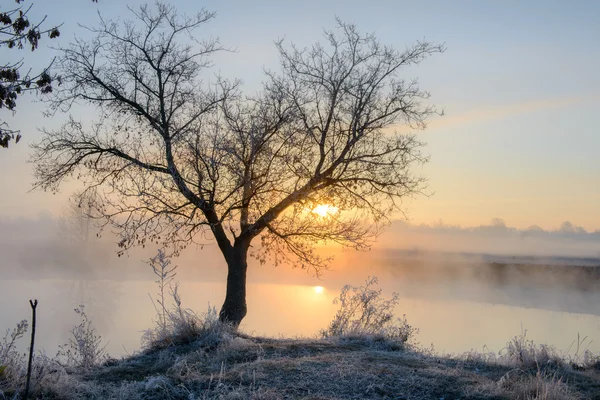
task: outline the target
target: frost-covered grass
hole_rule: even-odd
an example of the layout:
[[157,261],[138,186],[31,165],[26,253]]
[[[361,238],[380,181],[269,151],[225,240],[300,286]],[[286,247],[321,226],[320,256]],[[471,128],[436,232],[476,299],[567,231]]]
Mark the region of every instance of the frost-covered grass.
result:
[[86,371],[61,372],[60,378],[47,383],[42,393],[48,398],[81,399],[370,399],[560,399],[564,400],[594,398],[600,386],[600,370],[591,367],[575,369],[567,365],[550,367],[518,368],[500,357],[493,362],[457,357],[442,357],[413,348],[395,349],[374,346],[365,338],[347,338],[343,341],[332,338],[308,339],[280,339],[252,337],[239,333],[220,341],[218,346],[206,346],[202,340],[144,351],[131,357],[110,362]]

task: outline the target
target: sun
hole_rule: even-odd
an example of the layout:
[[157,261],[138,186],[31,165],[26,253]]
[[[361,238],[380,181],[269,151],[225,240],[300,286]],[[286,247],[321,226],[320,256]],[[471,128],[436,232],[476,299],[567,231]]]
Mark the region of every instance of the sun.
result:
[[313,288],[315,293],[318,294],[323,294],[324,292],[324,287],[322,286],[314,286],[314,288]]
[[321,217],[325,217],[329,216],[338,212],[338,207],[333,206],[329,204],[321,204],[317,206],[312,210],[312,213],[316,214]]

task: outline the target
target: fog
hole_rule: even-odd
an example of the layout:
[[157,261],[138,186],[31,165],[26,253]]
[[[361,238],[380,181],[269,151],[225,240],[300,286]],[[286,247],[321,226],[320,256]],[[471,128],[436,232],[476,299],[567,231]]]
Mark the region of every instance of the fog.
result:
[[[524,230],[507,227],[502,220],[496,219],[486,226],[460,228],[439,223],[431,225],[415,225],[395,220],[369,252],[360,253],[322,246],[321,252],[335,255],[335,261],[318,277],[310,272],[283,265],[276,267],[251,260],[248,275],[248,315],[241,327],[246,331],[260,335],[313,336],[327,326],[336,309],[332,302],[344,284],[361,285],[368,276],[378,276],[384,293],[400,292],[402,299],[397,314],[407,314],[408,321],[421,330],[417,338],[424,345],[432,344],[441,351],[460,352],[486,347],[498,351],[513,336],[526,329],[532,339],[566,349],[579,333],[592,339],[600,337],[600,232],[588,232],[567,222],[553,231],[534,227]],[[39,298],[39,347],[51,353],[68,340],[68,331],[78,320],[72,309],[83,303],[98,331],[109,343],[107,348],[112,355],[119,356],[139,349],[142,331],[150,327],[155,311],[149,296],[155,296],[157,290],[151,269],[145,261],[156,253],[157,247],[135,248],[123,257],[116,257],[117,238],[108,231],[97,237],[94,227],[71,212],[61,219],[42,214],[32,218],[0,218],[1,283],[3,306],[0,310],[0,329],[4,331],[30,315],[28,299]],[[216,245],[208,244],[201,249],[191,246],[175,259],[184,305],[201,314],[210,304],[218,308],[224,298],[226,269]],[[326,287],[321,295],[312,290],[316,285]],[[600,351],[600,343],[592,342],[590,349]]]
[[600,231],[588,232],[583,228],[565,220],[557,229],[545,230],[535,224],[525,229],[519,229],[507,226],[502,218],[495,218],[487,225],[472,227],[463,227],[445,224],[441,220],[433,224],[412,225],[404,221],[394,221],[379,240],[379,246],[386,247],[412,249],[421,249],[429,251],[514,256],[527,256],[535,258],[564,257],[589,258],[597,260],[600,256]]

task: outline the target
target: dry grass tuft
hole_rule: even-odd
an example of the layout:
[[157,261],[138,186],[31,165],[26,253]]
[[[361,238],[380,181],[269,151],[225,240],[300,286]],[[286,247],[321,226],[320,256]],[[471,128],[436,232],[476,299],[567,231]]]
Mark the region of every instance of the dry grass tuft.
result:
[[521,334],[514,337],[500,353],[500,358],[502,362],[523,368],[536,368],[540,366],[544,366],[564,367],[565,361],[558,353],[554,347],[544,344],[537,345],[531,340],[527,338],[527,330],[523,330]]
[[508,394],[513,398],[517,400],[578,400],[583,399],[582,395],[577,393],[571,388],[567,384],[563,378],[556,373],[544,372],[538,369],[534,376],[527,374],[519,370],[511,370],[498,381],[498,385]]
[[[203,347],[210,347],[215,348],[223,341],[229,340],[235,330],[232,326],[220,322],[215,308],[209,305],[207,311],[199,316],[193,310],[182,307],[182,300],[178,290],[178,284],[171,285],[177,273],[177,266],[171,267],[171,259],[163,250],[159,250],[156,256],[151,258],[148,262],[157,278],[156,282],[159,290],[155,301],[151,296],[157,314],[153,328],[146,330],[142,338],[143,347],[147,349],[161,349],[170,346],[201,341]],[[167,291],[172,300],[172,306],[167,305]]]

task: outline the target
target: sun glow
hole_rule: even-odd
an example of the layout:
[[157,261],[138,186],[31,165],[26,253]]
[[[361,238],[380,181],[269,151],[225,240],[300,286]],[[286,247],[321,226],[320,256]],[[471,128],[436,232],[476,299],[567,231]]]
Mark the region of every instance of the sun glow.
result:
[[338,207],[333,206],[328,204],[321,204],[317,206],[312,210],[312,213],[319,215],[321,217],[326,217],[336,213],[339,210]]
[[324,287],[322,286],[314,286],[314,288],[313,288],[315,293],[318,294],[323,294],[324,292]]

